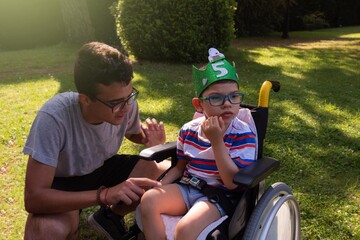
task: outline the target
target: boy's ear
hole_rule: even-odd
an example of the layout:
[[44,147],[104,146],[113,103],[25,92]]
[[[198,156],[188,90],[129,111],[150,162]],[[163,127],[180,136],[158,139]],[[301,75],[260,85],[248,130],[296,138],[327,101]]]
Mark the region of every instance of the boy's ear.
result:
[[203,109],[201,104],[201,100],[198,98],[193,98],[192,101],[192,103],[197,112],[203,112]]
[[87,95],[79,93],[78,97],[79,101],[82,105],[88,105],[91,101],[91,100]]

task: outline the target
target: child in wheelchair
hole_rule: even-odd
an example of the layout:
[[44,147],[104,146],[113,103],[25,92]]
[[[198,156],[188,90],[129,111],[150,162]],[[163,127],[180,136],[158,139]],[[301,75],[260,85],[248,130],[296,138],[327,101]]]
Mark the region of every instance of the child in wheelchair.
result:
[[239,107],[242,100],[242,95],[239,91],[239,81],[234,64],[230,64],[221,53],[212,47],[209,51],[209,63],[201,69],[193,68],[193,77],[197,96],[191,100],[197,112],[201,112],[203,116],[186,123],[179,132],[177,144],[177,164],[165,176],[162,180],[162,187],[150,189],[142,196],[140,210],[145,239],[166,239],[165,228],[160,214],[175,215],[184,215],[177,224],[174,233],[176,239],[195,239],[205,227],[225,215],[231,215],[241,191],[237,185],[233,183],[233,179],[238,170],[253,163],[256,158],[256,136],[248,124],[238,119]]

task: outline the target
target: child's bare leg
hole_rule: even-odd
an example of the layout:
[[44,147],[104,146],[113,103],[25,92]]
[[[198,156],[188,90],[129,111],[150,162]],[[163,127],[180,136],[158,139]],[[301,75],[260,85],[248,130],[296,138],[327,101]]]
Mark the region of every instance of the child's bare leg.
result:
[[180,240],[185,240],[183,239],[189,240],[196,239],[203,229],[204,229],[210,224],[220,218],[221,216],[219,211],[215,205],[207,201],[200,201],[195,204],[186,214],[179,222],[176,227],[175,235],[175,239]]
[[144,230],[145,237],[147,240],[158,239],[166,239],[165,233],[165,229],[164,224],[161,217],[161,214],[177,215],[181,215],[186,213],[187,209],[182,196],[180,190],[177,185],[174,184],[165,185],[160,188],[156,188],[148,190],[142,197],[140,206],[141,212],[142,223]]

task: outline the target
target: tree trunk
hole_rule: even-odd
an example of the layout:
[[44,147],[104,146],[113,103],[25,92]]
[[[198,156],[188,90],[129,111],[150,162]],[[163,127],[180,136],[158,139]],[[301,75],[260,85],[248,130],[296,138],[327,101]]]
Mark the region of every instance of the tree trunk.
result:
[[289,14],[290,9],[289,11],[290,5],[290,0],[287,0],[286,4],[284,17],[282,30],[282,34],[281,38],[286,39],[290,38],[289,37],[289,16],[290,12]]
[[65,27],[67,34],[67,41],[73,43],[82,43],[91,41],[95,39],[93,26],[90,17],[88,7],[86,0],[60,0],[62,14]]

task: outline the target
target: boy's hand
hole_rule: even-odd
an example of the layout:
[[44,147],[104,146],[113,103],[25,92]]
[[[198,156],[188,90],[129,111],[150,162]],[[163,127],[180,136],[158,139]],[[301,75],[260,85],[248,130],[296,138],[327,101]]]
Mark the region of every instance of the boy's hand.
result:
[[165,131],[163,122],[157,123],[157,121],[155,118],[149,119],[151,118],[147,118],[144,125],[143,123],[141,126],[143,131],[145,135],[145,140],[144,138],[143,144],[147,147],[151,147],[156,145],[165,143],[166,139]]
[[157,181],[146,178],[130,178],[125,181],[113,187],[109,188],[106,201],[109,205],[112,205],[117,204],[121,202],[127,204],[125,205],[130,205],[135,202],[139,201],[141,197],[145,192],[145,188],[146,189],[154,187],[160,187],[161,183]]
[[224,122],[222,118],[221,117],[213,116],[214,117],[210,117],[203,122],[201,126],[202,130],[207,138],[211,141],[210,142],[214,141],[216,139],[223,139],[223,136],[226,130]]

